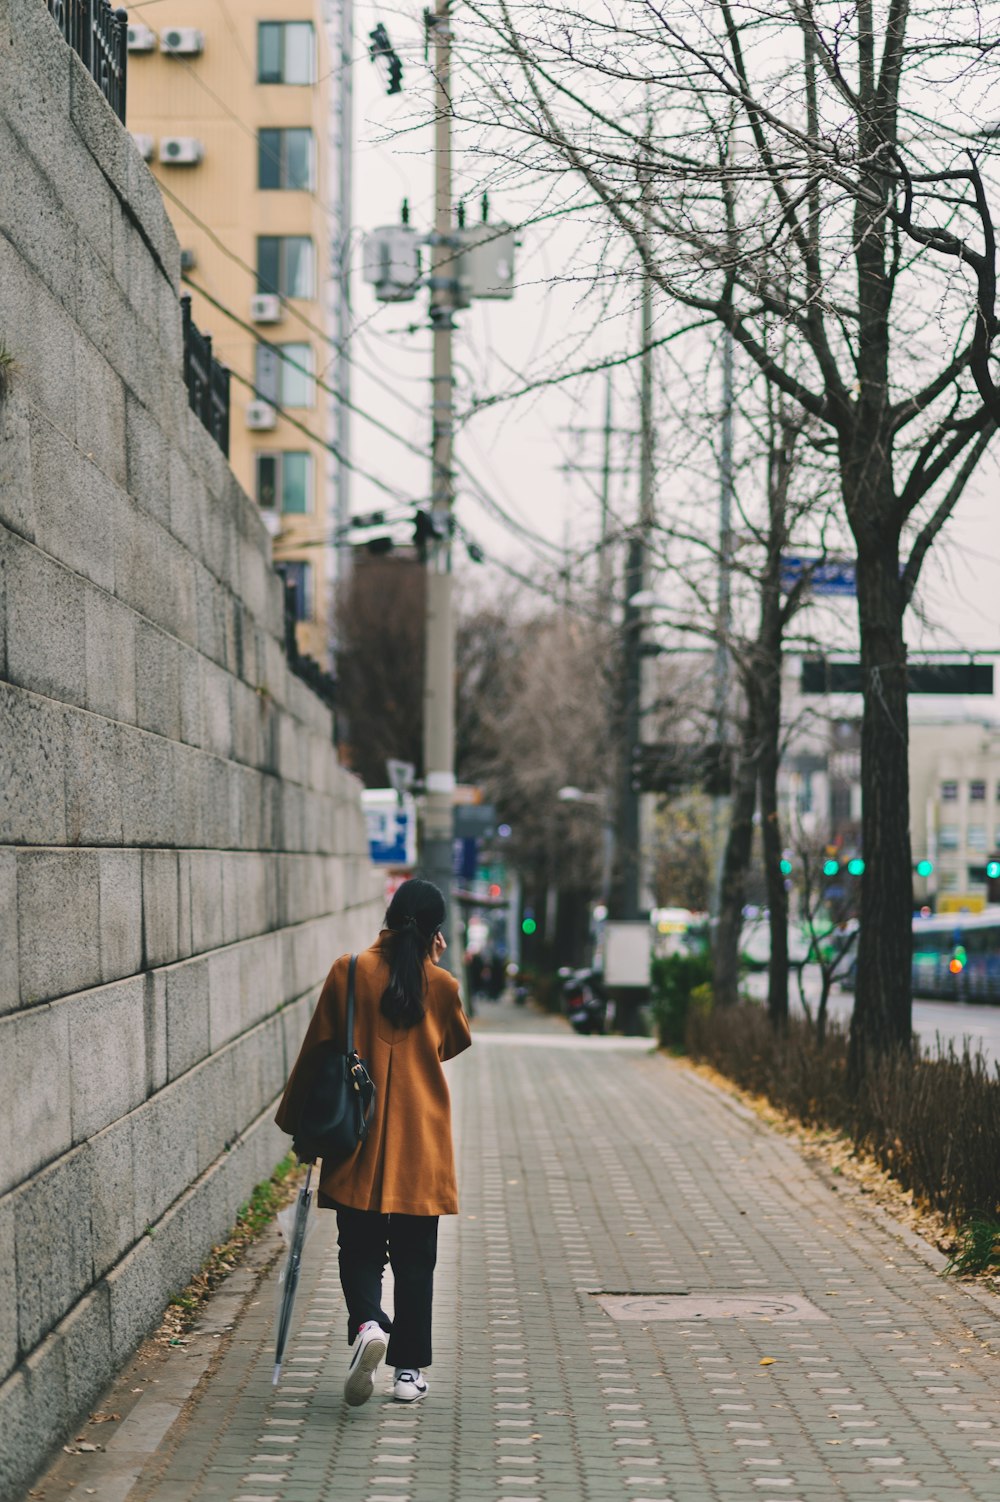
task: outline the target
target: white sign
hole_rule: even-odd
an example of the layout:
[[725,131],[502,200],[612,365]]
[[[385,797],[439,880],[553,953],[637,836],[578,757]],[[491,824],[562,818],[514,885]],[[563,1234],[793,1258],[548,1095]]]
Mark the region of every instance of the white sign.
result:
[[411,794],[398,794],[392,789],[369,789],[362,792],[362,805],[366,821],[371,862],[376,865],[413,866],[416,862],[417,818],[415,800]]
[[606,985],[648,988],[650,983],[651,943],[651,928],[646,920],[634,921],[607,921],[604,927],[604,980]]

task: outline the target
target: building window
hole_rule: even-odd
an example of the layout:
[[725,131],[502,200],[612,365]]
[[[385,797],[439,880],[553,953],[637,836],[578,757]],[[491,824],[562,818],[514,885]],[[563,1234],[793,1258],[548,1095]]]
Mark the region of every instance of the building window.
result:
[[939,876],[939,891],[944,892],[957,892],[959,887],[958,878],[958,873],[955,871],[942,871]]
[[279,407],[313,407],[315,398],[314,381],[314,355],[312,347],[307,343],[292,343],[277,345],[266,345],[259,343],[256,347],[256,390],[258,397]]
[[314,30],[311,22],[259,22],[258,27],[258,83],[270,84],[309,85],[315,81],[314,42]]
[[258,185],[260,189],[304,190],[311,191],[314,187],[314,156],[313,133],[310,128],[261,129],[258,133]]
[[285,581],[286,586],[291,586],[294,593],[294,600],[292,610],[295,621],[305,621],[311,618],[312,605],[311,596],[311,567],[309,563],[298,561],[284,561],[275,565],[277,571]]
[[941,824],[938,831],[938,847],[942,850],[958,850],[960,841],[958,825],[948,824]]
[[967,848],[977,851],[985,851],[987,847],[987,828],[983,825],[970,825],[967,829],[966,840]]
[[306,514],[312,512],[312,455],[307,451],[281,451],[277,452],[258,452],[256,456],[256,489],[258,504],[265,509],[276,509],[285,514]]
[[958,797],[958,782],[955,780],[946,780],[941,782],[940,787],[940,795],[941,801],[957,801]]
[[277,293],[285,297],[311,299],[315,297],[315,261],[313,240],[307,236],[262,236],[257,238],[257,293]]
[[983,780],[972,780],[969,784],[969,801],[984,802],[986,798],[986,782]]

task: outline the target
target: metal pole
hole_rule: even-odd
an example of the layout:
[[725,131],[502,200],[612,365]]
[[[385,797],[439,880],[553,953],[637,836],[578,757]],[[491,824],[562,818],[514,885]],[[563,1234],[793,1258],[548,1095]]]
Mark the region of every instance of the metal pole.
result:
[[[714,665],[714,711],[716,739],[720,746],[724,744],[729,686],[729,659],[728,638],[731,621],[732,508],[734,489],[733,458],[734,342],[730,333],[723,332],[723,380],[721,426],[718,603],[718,632]],[[718,916],[720,905],[723,850],[724,797],[717,796],[712,799],[712,842],[715,870],[712,892],[712,916]]]
[[[352,227],[353,89],[353,0],[325,0],[324,10],[336,97],[330,106],[328,140],[332,162],[331,177],[336,186],[329,257],[329,280],[325,302],[335,351],[333,392],[328,399],[328,429],[336,452],[326,456],[326,530],[329,538],[344,539],[350,519],[351,378],[350,343],[352,328],[350,274],[350,243]],[[328,603],[327,630],[331,661],[335,663],[338,644],[337,617],[337,594],[350,577],[353,559],[350,547],[332,545],[324,550],[324,573]]]
[[454,733],[454,632],[450,538],[453,501],[453,394],[452,335],[458,265],[452,219],[450,99],[450,0],[435,0],[435,10],[427,19],[432,30],[435,82],[435,215],[432,241],[430,314],[433,343],[431,476],[431,511],[439,537],[428,545],[426,568],[426,615],[423,742],[425,794],[421,855],[423,871],[445,894],[451,957],[461,957],[462,940],[455,931],[451,897],[453,850]]
[[606,372],[605,407],[603,433],[603,450],[601,480],[601,529],[599,563],[599,596],[600,608],[605,609],[610,605],[612,572],[609,539],[611,452],[613,431],[612,418],[613,381],[611,369]]
[[625,732],[626,761],[620,844],[622,874],[621,917],[636,920],[640,915],[640,793],[632,784],[632,749],[642,743],[642,609],[630,603],[644,588],[646,538],[652,525],[654,512],[652,327],[653,287],[648,274],[644,269],[641,299],[640,454],[639,518],[629,541],[626,564],[624,630]]

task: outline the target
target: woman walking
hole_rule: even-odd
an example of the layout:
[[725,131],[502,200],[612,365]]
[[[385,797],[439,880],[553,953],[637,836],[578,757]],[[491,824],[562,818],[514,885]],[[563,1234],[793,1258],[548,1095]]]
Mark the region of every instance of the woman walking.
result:
[[[340,1275],[348,1312],[348,1343],[353,1347],[343,1394],[352,1407],[366,1402],[374,1390],[375,1373],[384,1356],[394,1368],[393,1398],[410,1403],[425,1398],[429,1386],[421,1371],[432,1363],[431,1314],[439,1216],[457,1213],[458,1204],[450,1119],[450,1096],[441,1063],[471,1046],[471,1035],[454,977],[437,964],[447,944],[441,930],[446,910],[441,892],[430,882],[413,878],[396,890],[377,941],[358,956],[355,983],[354,1044],[376,1085],[375,1113],[365,1142],[349,1160],[321,1171],[318,1206],[337,1211]],[[316,1045],[332,1039],[344,1046],[349,955],[333,963],[275,1118],[280,1128],[295,1135],[308,1056]],[[393,1319],[382,1309],[382,1276],[387,1259],[392,1266],[395,1289]]]

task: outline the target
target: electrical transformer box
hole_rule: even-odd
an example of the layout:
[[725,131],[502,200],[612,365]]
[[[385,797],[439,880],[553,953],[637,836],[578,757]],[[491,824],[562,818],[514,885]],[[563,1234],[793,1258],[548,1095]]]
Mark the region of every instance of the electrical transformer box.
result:
[[475,299],[509,300],[514,294],[514,269],[515,231],[509,224],[500,223],[482,223],[460,231],[463,243],[462,278],[469,295]]
[[395,225],[376,228],[364,238],[362,274],[365,281],[373,285],[376,297],[384,302],[402,302],[414,300],[418,290],[421,271],[419,239],[416,231],[408,225]]

